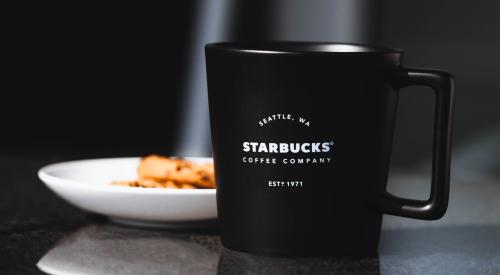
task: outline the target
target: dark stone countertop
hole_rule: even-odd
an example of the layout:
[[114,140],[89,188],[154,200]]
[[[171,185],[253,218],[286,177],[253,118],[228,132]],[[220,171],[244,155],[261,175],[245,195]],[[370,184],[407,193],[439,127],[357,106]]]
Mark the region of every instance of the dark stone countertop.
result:
[[[69,205],[54,195],[37,179],[36,172],[40,167],[49,163],[68,160],[64,157],[4,156],[0,157],[0,176],[2,187],[0,194],[0,274],[42,274],[36,266],[38,262],[52,273],[59,274],[500,274],[500,179],[489,177],[467,176],[467,172],[453,177],[449,210],[443,219],[432,222],[385,216],[379,250],[379,257],[366,259],[338,258],[285,258],[254,255],[227,250],[221,246],[216,229],[179,230],[145,229],[120,226],[109,222],[102,216],[87,214]],[[398,172],[391,176],[389,190],[396,194],[422,199],[429,188],[428,176]]]

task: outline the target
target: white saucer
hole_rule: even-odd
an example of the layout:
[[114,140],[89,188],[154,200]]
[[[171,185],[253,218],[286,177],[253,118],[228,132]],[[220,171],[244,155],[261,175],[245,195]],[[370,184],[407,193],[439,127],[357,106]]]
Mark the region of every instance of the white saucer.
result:
[[[161,226],[174,227],[185,226],[189,227],[213,224],[217,217],[216,202],[216,189],[168,189],[115,186],[110,185],[111,181],[132,180],[137,178],[137,168],[141,158],[110,158],[108,159],[100,159],[73,161],[49,165],[40,169],[38,173],[39,178],[54,192],[69,203],[84,210],[108,216],[113,220],[122,223],[145,226]],[[192,161],[201,163],[212,162],[212,158],[186,158]]]

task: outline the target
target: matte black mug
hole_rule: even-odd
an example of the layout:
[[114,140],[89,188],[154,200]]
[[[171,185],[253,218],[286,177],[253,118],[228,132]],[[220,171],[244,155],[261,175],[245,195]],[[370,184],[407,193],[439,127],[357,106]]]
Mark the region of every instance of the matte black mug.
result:
[[[231,249],[257,253],[287,255],[374,255],[377,250],[383,213],[419,219],[440,219],[447,209],[449,190],[450,148],[454,97],[454,79],[448,72],[435,70],[406,68],[401,65],[403,51],[384,47],[350,44],[295,42],[263,42],[259,43],[214,43],[206,46],[209,105],[213,153],[217,186],[217,202],[222,244]],[[431,86],[436,96],[432,179],[429,200],[421,201],[402,198],[389,194],[386,190],[399,89],[411,85]]]

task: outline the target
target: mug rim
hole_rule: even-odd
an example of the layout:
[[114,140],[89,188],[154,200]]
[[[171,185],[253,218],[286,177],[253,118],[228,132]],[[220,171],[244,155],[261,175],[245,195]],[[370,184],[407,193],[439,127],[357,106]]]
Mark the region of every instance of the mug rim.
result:
[[301,41],[261,41],[257,42],[216,42],[206,44],[205,49],[219,49],[227,51],[243,53],[272,54],[393,54],[404,53],[401,49],[378,45],[355,43],[323,42]]

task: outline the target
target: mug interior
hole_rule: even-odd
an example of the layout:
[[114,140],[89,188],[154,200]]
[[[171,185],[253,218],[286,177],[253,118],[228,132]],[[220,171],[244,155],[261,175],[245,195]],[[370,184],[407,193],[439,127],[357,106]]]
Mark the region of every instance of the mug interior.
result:
[[343,43],[313,42],[301,42],[279,41],[275,41],[271,42],[228,42],[212,43],[207,45],[208,48],[218,48],[235,51],[244,52],[267,53],[401,53],[403,50],[383,46],[369,45],[365,44]]

